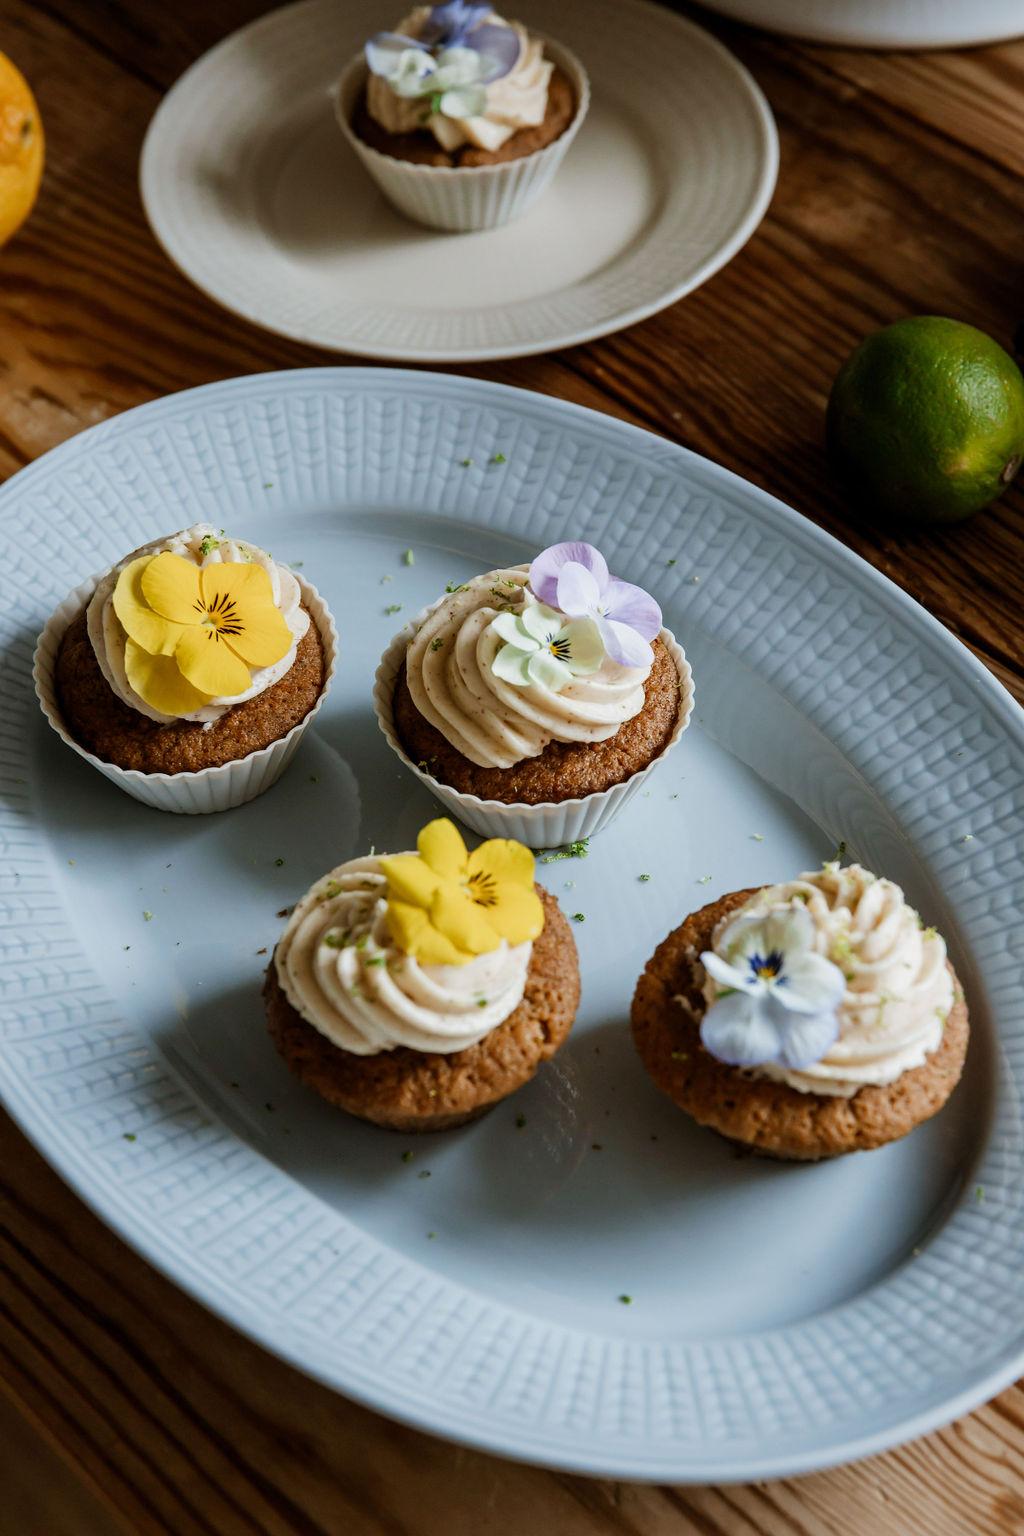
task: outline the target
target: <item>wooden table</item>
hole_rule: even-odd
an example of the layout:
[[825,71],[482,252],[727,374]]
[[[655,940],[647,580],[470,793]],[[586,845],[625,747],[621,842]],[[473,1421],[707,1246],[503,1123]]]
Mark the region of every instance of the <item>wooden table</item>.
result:
[[[804,1479],[739,1487],[659,1488],[598,1482],[519,1467],[397,1427],[305,1380],[209,1315],[131,1253],[71,1195],[9,1121],[0,1126],[0,1173],[5,1201],[0,1308],[0,1532],[20,1536],[107,1536],[116,1531],[218,1536],[294,1533],[310,1536],[476,1536],[489,1531],[591,1536],[1003,1536],[1024,1531],[1024,1397],[1019,1386],[955,1426],[870,1462]],[[993,511],[939,535],[863,527],[835,491],[820,447],[825,396],[839,363],[862,333],[909,312],[957,315],[1008,343],[1024,312],[1024,43],[957,54],[887,56],[802,46],[708,21],[750,66],[772,102],[783,140],[780,185],[765,224],[736,260],[696,294],[626,333],[557,355],[464,370],[577,401],[646,426],[706,454],[782,497],[858,550],[959,634],[1019,700],[1024,698],[1022,490],[1015,487]],[[0,475],[7,476],[80,429],[166,392],[245,372],[331,362],[333,357],[262,333],[216,308],[172,269],[148,233],[135,184],[140,141],[160,97],[186,65],[227,32],[269,7],[260,0],[108,0],[0,0],[0,41],[35,86],[49,139],[46,181],[33,219],[0,258]]]

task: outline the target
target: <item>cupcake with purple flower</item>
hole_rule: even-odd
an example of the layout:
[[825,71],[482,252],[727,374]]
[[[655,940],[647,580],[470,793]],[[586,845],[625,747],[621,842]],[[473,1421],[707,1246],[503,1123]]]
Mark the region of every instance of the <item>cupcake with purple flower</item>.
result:
[[536,848],[589,836],[610,820],[680,737],[693,711],[693,682],[683,650],[664,626],[659,605],[648,592],[613,575],[601,551],[586,543],[566,542],[542,551],[531,564],[492,571],[453,588],[396,636],[378,669],[374,699],[381,727],[397,753],[423,776],[452,812],[479,832],[514,836]]
[[568,50],[530,33],[521,23],[505,20],[488,5],[452,0],[448,4],[415,7],[392,31],[378,32],[343,72],[337,95],[338,120],[343,132],[386,196],[402,211],[418,221],[446,229],[476,229],[504,223],[524,212],[550,181],[587,111],[589,89],[585,69]]

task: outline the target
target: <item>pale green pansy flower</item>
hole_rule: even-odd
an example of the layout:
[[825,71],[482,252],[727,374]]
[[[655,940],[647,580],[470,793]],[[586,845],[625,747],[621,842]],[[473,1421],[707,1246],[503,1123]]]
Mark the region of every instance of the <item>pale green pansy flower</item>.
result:
[[598,671],[605,657],[605,648],[598,626],[590,619],[567,619],[565,615],[543,604],[529,602],[520,613],[500,613],[489,626],[505,643],[497,653],[492,664],[494,673],[501,680],[519,687],[537,685],[556,693],[567,687],[575,677],[592,675]]

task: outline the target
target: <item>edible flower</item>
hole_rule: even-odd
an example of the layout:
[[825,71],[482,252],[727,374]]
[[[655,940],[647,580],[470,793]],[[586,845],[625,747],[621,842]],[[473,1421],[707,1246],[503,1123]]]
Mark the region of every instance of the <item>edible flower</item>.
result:
[[386,32],[379,33],[365,45],[365,55],[370,72],[385,80],[400,98],[429,98],[429,111],[457,120],[480,115],[486,110],[488,84],[510,73],[519,56],[519,37],[510,26],[488,22],[490,6],[453,0],[448,4],[433,7],[417,36]]
[[245,694],[252,684],[251,669],[269,666],[285,657],[295,640],[275,603],[268,573],[256,563],[216,562],[202,567],[168,551],[135,559],[120,572],[113,594],[113,609],[127,636],[125,664],[129,685],[144,701],[162,713],[173,716],[189,715],[215,699]]
[[380,864],[388,885],[387,919],[393,940],[402,951],[426,964],[464,965],[479,955],[495,951],[503,941],[515,946],[537,938],[544,925],[543,908],[534,888],[534,856],[527,847],[511,839],[490,839],[469,854],[458,830],[448,818],[437,818],[422,829],[417,840],[418,853],[383,857]]
[[596,625],[590,618],[566,620],[565,615],[543,604],[529,601],[519,613],[506,612],[497,616],[489,626],[506,642],[497,653],[492,664],[494,675],[506,682],[521,687],[537,684],[557,693],[571,683],[574,677],[591,675],[599,670],[604,658],[604,642]]
[[741,914],[726,924],[713,949],[700,955],[706,971],[723,991],[706,1010],[701,1026],[701,1042],[714,1057],[732,1066],[751,1067],[769,1063],[797,1070],[822,1059],[840,1034],[836,1011],[847,986],[841,970],[814,950],[814,922],[804,906]]
[[651,642],[663,627],[661,610],[655,599],[637,586],[611,576],[605,558],[593,545],[581,542],[565,542],[550,547],[537,556],[530,568],[530,588],[541,602],[573,619],[590,619],[599,629],[608,658],[620,665],[633,668],[650,667],[652,660]]

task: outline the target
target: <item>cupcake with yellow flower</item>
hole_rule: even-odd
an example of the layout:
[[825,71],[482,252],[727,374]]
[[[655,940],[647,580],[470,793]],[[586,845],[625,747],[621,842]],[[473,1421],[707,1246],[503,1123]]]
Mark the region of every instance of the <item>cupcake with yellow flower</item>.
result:
[[37,646],[34,671],[37,693],[50,723],[65,741],[122,788],[144,802],[173,812],[209,812],[240,804],[268,788],[282,772],[324,696],[334,665],[338,638],[328,609],[314,588],[260,548],[206,524],[199,524],[139,548],[101,576],[78,587],[52,616]]
[[291,1070],[322,1097],[354,1116],[403,1132],[449,1129],[472,1120],[528,1082],[542,1062],[554,1055],[572,1027],[579,1000],[579,971],[574,939],[554,897],[534,881],[534,856],[524,845],[509,839],[490,839],[470,853],[451,820],[436,819],[421,830],[416,852],[362,857],[343,863],[319,880],[295,906],[268,969],[264,991],[270,1035]]

